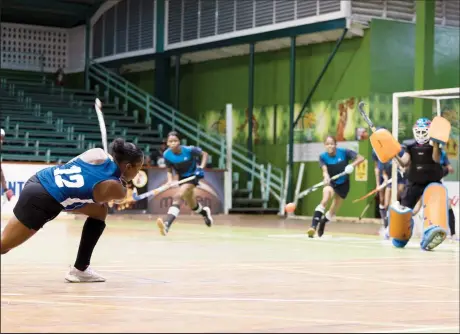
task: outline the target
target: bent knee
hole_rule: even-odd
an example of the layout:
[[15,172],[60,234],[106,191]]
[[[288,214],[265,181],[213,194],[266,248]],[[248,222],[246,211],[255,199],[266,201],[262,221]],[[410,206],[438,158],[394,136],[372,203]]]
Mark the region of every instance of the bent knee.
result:
[[105,221],[107,217],[108,213],[108,206],[105,204],[101,204],[96,208],[98,209],[92,210],[92,211],[90,215],[88,215],[89,217],[103,221]]

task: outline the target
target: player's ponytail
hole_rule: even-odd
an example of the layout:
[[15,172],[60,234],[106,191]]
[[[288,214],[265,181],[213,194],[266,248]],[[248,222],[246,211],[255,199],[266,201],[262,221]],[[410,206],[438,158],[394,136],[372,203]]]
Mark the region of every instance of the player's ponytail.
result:
[[110,146],[111,148],[111,154],[118,163],[122,163],[122,162],[134,164],[142,160],[143,156],[142,150],[134,144],[126,141],[122,138],[117,138],[113,140]]

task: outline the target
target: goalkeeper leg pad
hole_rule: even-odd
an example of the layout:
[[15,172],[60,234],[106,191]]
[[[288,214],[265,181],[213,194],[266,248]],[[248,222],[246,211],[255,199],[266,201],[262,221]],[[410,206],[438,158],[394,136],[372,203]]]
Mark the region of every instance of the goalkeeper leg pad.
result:
[[390,206],[388,211],[389,223],[389,235],[392,239],[393,245],[398,248],[403,248],[408,242],[411,239],[414,223],[413,224],[412,212],[411,208],[403,207],[397,202]]

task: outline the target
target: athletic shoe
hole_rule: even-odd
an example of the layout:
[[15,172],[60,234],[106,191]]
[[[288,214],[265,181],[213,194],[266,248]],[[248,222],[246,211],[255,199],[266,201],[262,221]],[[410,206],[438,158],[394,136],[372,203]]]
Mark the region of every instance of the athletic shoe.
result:
[[89,267],[88,266],[86,270],[82,271],[81,271],[72,266],[71,265],[69,272],[66,274],[65,279],[68,282],[74,283],[97,282],[104,282],[107,280],[102,276],[100,275]]
[[313,238],[316,232],[316,229],[312,227],[311,227],[307,230],[307,234],[309,238]]
[[422,249],[429,251],[433,250],[435,248],[443,242],[446,238],[447,234],[445,230],[438,226],[432,226],[425,230],[422,240],[420,244]]
[[204,206],[202,210],[206,212],[206,216],[204,216],[204,220],[206,225],[209,227],[211,227],[213,224],[213,219],[212,217],[210,208],[206,206],[205,208]]
[[166,236],[168,233],[169,229],[169,225],[164,223],[162,218],[158,218],[156,222],[157,222],[157,225],[160,230],[160,233],[164,236]]

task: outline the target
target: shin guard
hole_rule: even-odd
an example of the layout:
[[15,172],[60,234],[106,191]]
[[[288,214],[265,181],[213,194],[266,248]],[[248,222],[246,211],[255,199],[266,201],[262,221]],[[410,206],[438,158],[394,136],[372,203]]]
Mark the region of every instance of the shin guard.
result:
[[389,235],[392,239],[393,245],[398,248],[403,248],[408,242],[412,235],[413,227],[412,210],[409,208],[400,206],[398,201],[396,203],[390,206],[388,211],[389,227]]
[[443,242],[447,235],[449,218],[448,209],[448,197],[447,188],[443,185],[439,183],[430,183],[425,189],[422,198],[424,225],[423,224],[424,231],[422,240],[420,244],[421,248],[425,250],[432,250]]

